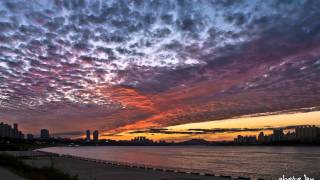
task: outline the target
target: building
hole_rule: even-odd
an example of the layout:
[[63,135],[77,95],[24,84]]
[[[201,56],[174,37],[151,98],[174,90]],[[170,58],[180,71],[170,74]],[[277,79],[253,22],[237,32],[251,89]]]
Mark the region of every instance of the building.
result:
[[284,135],[284,139],[283,140],[288,142],[292,141],[290,142],[295,141],[296,141],[296,134],[293,132],[289,132],[291,131],[287,132],[288,133]]
[[23,133],[20,131],[18,131],[18,139],[24,139],[25,138]]
[[18,124],[14,124],[13,128],[9,125],[8,124],[4,124],[2,121],[0,124],[0,138],[4,138],[19,139],[23,139],[24,137],[23,133],[18,129]]
[[244,143],[245,144],[253,144],[257,142],[256,136],[244,136],[238,135],[237,138],[234,139],[234,142],[240,144]]
[[0,124],[0,138],[1,138],[5,137],[4,124],[2,121]]
[[258,142],[263,143],[265,140],[264,136],[265,138],[264,133],[265,132],[260,132],[258,136]]
[[11,126],[7,124],[4,124],[3,126],[4,136],[2,137],[6,138],[10,138],[10,134],[12,133],[10,133],[11,129]]
[[274,129],[273,132],[273,141],[276,142],[283,141],[284,134],[283,129],[279,128],[278,129]]
[[20,137],[20,135],[18,129],[18,124],[14,123],[13,132],[13,137],[15,138]]
[[96,142],[100,141],[99,140],[99,134],[98,130],[95,130],[93,133],[93,140]]
[[311,125],[307,126],[299,126],[295,127],[295,131],[293,132],[289,130],[285,134],[283,129],[279,128],[273,130],[273,134],[268,135],[264,135],[261,131],[258,136],[258,142],[261,143],[266,143],[291,142],[298,142],[303,143],[308,142],[306,143],[315,142],[320,142],[320,128],[314,125],[310,126]]
[[9,138],[9,132],[10,126],[6,124],[3,125],[4,136],[2,137],[6,138]]
[[35,137],[31,134],[27,134],[27,140],[33,140],[34,138]]
[[86,133],[86,141],[89,142],[91,141],[90,132],[90,130],[87,130]]
[[133,143],[136,144],[152,144],[153,142],[153,141],[143,136],[139,136],[137,137],[136,137],[130,141]]
[[234,142],[237,143],[242,143],[243,141],[243,136],[242,135],[238,135],[235,139],[234,137]]
[[49,130],[47,129],[41,129],[40,134],[40,138],[43,139],[50,139],[50,137]]
[[299,126],[295,128],[295,131],[297,140],[302,141],[300,142],[307,141],[313,141],[317,139],[320,135],[320,128],[317,127],[313,125],[314,126]]

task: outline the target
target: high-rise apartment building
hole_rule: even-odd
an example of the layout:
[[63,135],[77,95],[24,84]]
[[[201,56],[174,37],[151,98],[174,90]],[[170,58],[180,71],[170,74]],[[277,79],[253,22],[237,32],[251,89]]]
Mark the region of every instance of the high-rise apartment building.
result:
[[50,137],[49,130],[47,129],[41,129],[40,134],[40,138],[43,139],[50,139]]
[[86,133],[86,141],[89,142],[91,141],[90,135],[91,137],[90,130],[87,130]]
[[23,133],[18,129],[18,124],[14,124],[13,127],[13,128],[9,125],[2,122],[0,124],[0,138],[6,138],[19,139],[23,139],[24,137]]
[[99,140],[99,134],[98,130],[95,130],[93,133],[93,140],[96,142],[100,141]]

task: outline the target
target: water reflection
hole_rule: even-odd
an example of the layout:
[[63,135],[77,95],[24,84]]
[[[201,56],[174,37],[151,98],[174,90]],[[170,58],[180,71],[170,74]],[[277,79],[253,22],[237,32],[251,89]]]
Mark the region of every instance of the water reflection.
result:
[[247,176],[271,179],[277,178],[283,175],[292,176],[302,176],[306,174],[310,177],[320,178],[320,173],[317,168],[320,167],[320,147],[233,147],[226,147],[220,146],[216,147],[192,146],[187,147],[62,147],[46,148],[45,151],[63,154],[67,154],[90,158],[123,162],[165,167],[189,169],[200,171],[208,171],[220,174],[239,176]]

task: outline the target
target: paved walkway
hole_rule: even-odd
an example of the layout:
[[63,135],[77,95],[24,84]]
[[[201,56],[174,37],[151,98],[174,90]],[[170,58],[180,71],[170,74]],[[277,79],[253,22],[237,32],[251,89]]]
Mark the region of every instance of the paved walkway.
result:
[[[78,176],[79,180],[104,180],[108,179],[117,180],[175,180],[233,180],[230,178],[225,177],[205,176],[200,175],[189,173],[191,174],[159,171],[150,170],[150,169],[133,168],[129,167],[112,165],[108,164],[89,161],[82,160],[74,158],[61,157],[57,156],[53,157],[43,156],[48,155],[47,153],[28,151],[21,151],[19,152],[5,152],[8,154],[19,156],[28,156],[32,155],[33,157],[29,159],[24,159],[23,161],[31,166],[39,168],[44,167],[52,166],[70,175],[74,176]],[[12,180],[8,178],[4,178],[4,180]],[[0,173],[0,180],[2,180],[1,175],[1,170]],[[21,178],[17,179],[21,180]]]
[[0,179],[7,180],[27,180],[23,178],[19,176],[18,176],[6,169],[2,167],[0,167]]
[[39,158],[27,159],[23,161],[31,166],[38,167],[50,166],[52,165],[56,168],[61,170],[64,172],[74,176],[74,175],[78,176],[79,180],[142,180],[232,180],[231,178],[227,178],[210,176],[202,176],[193,174],[177,173],[169,172],[155,171],[143,169],[132,168],[117,166],[106,164],[75,159],[62,157],[55,157],[51,158],[47,157],[41,157]]

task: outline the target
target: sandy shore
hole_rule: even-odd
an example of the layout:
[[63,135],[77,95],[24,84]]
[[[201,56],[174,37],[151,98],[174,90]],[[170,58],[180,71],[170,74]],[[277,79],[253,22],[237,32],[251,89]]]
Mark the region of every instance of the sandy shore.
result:
[[41,152],[26,151],[28,152],[9,152],[10,154],[18,156],[28,156],[33,155],[33,157],[28,159],[23,160],[28,164],[37,167],[52,166],[63,171],[64,172],[74,176],[76,175],[81,180],[104,180],[108,179],[117,180],[221,180],[226,179],[230,180],[230,177],[218,177],[208,174],[202,174],[202,175],[194,173],[178,172],[174,172],[170,170],[156,169],[141,167],[133,167],[122,165],[117,165],[104,162],[95,162],[90,160],[86,160],[73,157],[58,156],[50,157],[46,154]]

